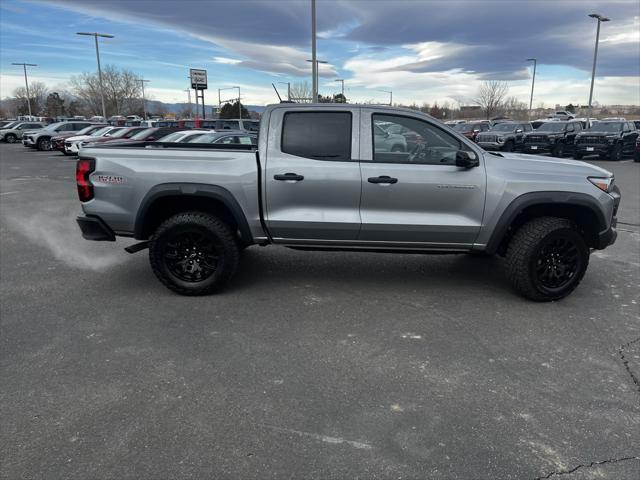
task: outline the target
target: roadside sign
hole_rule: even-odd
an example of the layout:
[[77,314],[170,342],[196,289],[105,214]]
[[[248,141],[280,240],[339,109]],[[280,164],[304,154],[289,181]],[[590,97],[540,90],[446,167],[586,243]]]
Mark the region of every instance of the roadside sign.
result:
[[201,90],[207,89],[207,71],[199,69],[190,69],[190,73],[191,85],[192,89]]

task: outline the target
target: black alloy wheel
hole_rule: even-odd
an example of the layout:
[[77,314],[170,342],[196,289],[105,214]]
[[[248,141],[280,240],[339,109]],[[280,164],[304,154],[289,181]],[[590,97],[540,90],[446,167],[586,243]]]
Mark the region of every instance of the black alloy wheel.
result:
[[581,263],[581,257],[578,246],[570,236],[557,235],[550,238],[546,243],[541,246],[535,259],[535,278],[540,287],[552,294],[562,291],[573,279],[582,266]]
[[195,230],[181,232],[166,241],[163,247],[163,257],[165,265],[168,271],[181,280],[188,282],[200,282],[210,277],[215,271],[218,265],[219,257],[217,253],[213,238],[205,232]]

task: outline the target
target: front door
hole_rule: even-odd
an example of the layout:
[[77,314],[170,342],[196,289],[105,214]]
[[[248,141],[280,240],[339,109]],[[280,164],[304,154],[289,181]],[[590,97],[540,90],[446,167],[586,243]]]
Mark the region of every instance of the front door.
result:
[[[484,160],[480,154],[480,165],[469,169],[455,166],[456,151],[461,150],[474,150],[435,122],[417,116],[389,114],[373,109],[362,109],[361,151],[362,197],[360,212],[362,223],[359,240],[397,246],[436,248],[466,248],[472,245],[479,232],[482,222],[485,198],[486,180]],[[377,148],[374,136],[377,129],[398,129],[392,125],[400,125],[413,139],[403,152]]]
[[306,111],[299,108],[275,109],[270,116],[269,132],[264,184],[266,220],[270,233],[276,242],[314,243],[318,240],[356,240],[360,227],[359,209],[361,186],[359,159],[359,108],[321,108]]

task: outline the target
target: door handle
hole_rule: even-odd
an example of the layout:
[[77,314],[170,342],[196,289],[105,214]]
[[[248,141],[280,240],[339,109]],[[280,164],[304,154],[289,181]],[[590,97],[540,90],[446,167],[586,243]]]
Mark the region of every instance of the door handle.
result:
[[295,174],[296,173],[288,173],[284,174],[277,174],[272,177],[276,180],[283,181],[302,181],[304,178],[304,176]]
[[368,180],[369,183],[378,184],[394,184],[398,182],[398,179],[396,178],[391,177],[387,176],[379,176],[377,177],[369,177]]

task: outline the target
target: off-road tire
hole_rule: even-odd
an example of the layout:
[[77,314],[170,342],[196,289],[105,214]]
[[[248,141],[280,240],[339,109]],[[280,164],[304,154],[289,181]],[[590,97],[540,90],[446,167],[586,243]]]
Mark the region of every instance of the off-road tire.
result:
[[[149,258],[152,269],[157,278],[169,289],[181,295],[198,296],[214,293],[224,287],[236,271],[239,260],[238,243],[231,229],[221,220],[215,216],[203,212],[191,211],[177,214],[164,221],[155,231],[150,239]],[[195,232],[206,235],[213,245],[218,256],[216,267],[212,274],[201,281],[186,281],[180,278],[173,273],[165,260],[164,254],[167,242],[186,232]]]
[[583,155],[578,153],[575,153],[573,158],[577,160],[581,160],[583,159]]
[[513,152],[515,148],[515,143],[511,140],[510,140],[506,142],[503,148],[503,151],[508,152]]
[[619,161],[623,159],[623,148],[622,144],[619,143],[614,146],[609,155],[609,159],[613,161]]
[[4,138],[5,142],[8,143],[12,144],[16,142],[17,138],[18,137],[14,134],[6,134]]
[[562,143],[558,143],[553,147],[552,152],[552,156],[555,157],[559,158],[563,158],[565,150],[565,145]]
[[[52,149],[51,140],[52,139],[48,138],[45,137],[43,138],[38,139],[37,146],[37,150],[42,151],[49,151]],[[48,146],[48,148],[45,147]]]
[[[580,283],[587,269],[589,258],[589,250],[582,236],[571,221],[555,217],[539,217],[528,222],[518,229],[510,241],[506,255],[506,271],[508,279],[519,293],[530,300],[542,302],[558,300],[570,294]],[[559,289],[550,289],[544,286],[536,277],[536,266],[542,249],[549,241],[564,237],[574,243],[577,251],[578,265],[575,272],[566,285]]]

